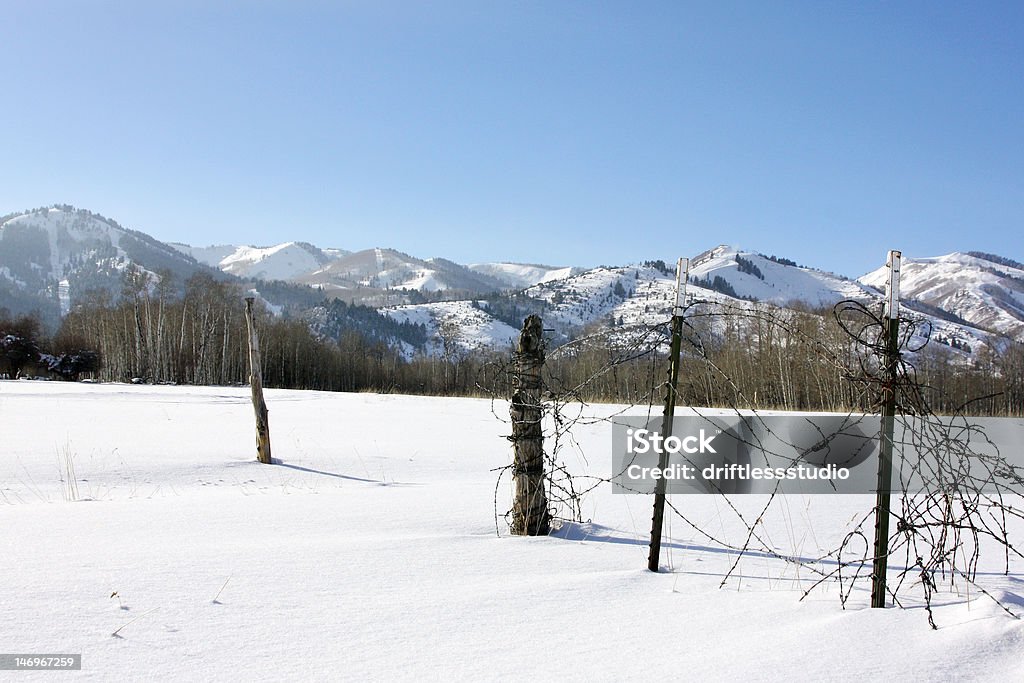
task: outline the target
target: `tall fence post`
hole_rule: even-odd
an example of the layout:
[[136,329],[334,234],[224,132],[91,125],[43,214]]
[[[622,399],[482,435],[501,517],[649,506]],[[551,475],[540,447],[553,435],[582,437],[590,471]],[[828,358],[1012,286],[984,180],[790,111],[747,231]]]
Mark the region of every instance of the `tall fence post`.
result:
[[512,512],[511,533],[515,535],[535,536],[548,534],[550,522],[545,483],[541,396],[541,373],[545,358],[542,319],[535,314],[525,318],[515,355],[516,370],[513,379],[513,394],[511,398],[512,440],[514,448],[513,475],[514,498]]
[[[685,299],[685,289],[688,282],[689,259],[680,258],[677,263],[676,284],[676,294],[671,323],[671,337],[668,379],[661,431],[661,436],[663,440],[671,436],[677,395],[677,388],[680,360],[683,317],[682,303]],[[660,568],[661,541],[666,500],[667,483],[664,477],[659,477],[656,481],[651,536],[649,550],[648,569],[653,572],[658,572]],[[659,455],[659,470],[665,471],[669,464],[669,453],[664,448]]]
[[254,297],[246,297],[245,313],[248,331],[250,367],[250,383],[252,402],[255,414],[257,442],[257,458],[260,463],[268,464],[272,462],[269,430],[268,411],[263,395],[259,341],[253,314]]
[[899,353],[899,315],[901,251],[891,250],[888,257],[889,276],[886,289],[883,316],[885,328],[883,332],[886,344],[885,371],[885,385],[882,409],[882,418],[876,500],[876,512],[871,601],[871,608],[884,608],[886,601],[887,562],[893,462],[893,440],[894,436]]

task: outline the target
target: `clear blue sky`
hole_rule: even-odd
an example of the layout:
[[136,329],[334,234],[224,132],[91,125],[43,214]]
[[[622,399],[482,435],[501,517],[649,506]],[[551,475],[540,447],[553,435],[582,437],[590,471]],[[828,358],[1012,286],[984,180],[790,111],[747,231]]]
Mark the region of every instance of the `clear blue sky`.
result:
[[91,209],[169,242],[269,244],[296,239],[351,249],[390,246],[422,257],[440,255],[462,262],[499,260],[592,265],[691,255],[722,242],[778,255],[855,277],[882,264],[889,247],[916,257],[976,248],[1024,261],[1024,2],[600,2],[596,1],[350,2],[256,1],[76,2],[0,0],[0,214],[60,201]]

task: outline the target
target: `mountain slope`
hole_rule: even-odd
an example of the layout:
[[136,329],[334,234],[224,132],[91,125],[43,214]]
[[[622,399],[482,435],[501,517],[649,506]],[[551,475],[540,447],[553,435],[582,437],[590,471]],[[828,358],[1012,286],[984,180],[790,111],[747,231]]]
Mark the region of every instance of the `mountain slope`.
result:
[[467,266],[470,270],[487,275],[499,281],[511,289],[524,289],[540,283],[561,279],[584,272],[584,268],[570,267],[556,267],[533,264],[522,264],[503,262],[491,263],[471,264]]
[[[423,351],[429,355],[452,357],[474,351],[485,350],[508,350],[519,335],[519,330],[495,318],[486,311],[469,301],[452,301],[427,304],[399,306],[381,309],[381,313],[390,317],[398,322],[424,326],[427,334],[427,340]],[[406,356],[412,355],[413,349],[406,349]]]
[[[952,313],[977,326],[1019,339],[1024,337],[1024,267],[1009,260],[986,255],[955,252],[944,256],[929,258],[902,258],[901,295],[905,298],[914,298]],[[882,267],[858,279],[862,284],[881,290],[884,286],[887,276],[886,268]]]
[[240,277],[302,283],[337,293],[364,290],[379,292],[390,289],[403,289],[434,293],[450,291],[481,294],[504,290],[519,290],[539,283],[563,278],[583,272],[583,268],[507,263],[487,263],[465,266],[443,258],[420,259],[392,249],[377,248],[354,253],[339,249],[322,249],[305,242],[288,242],[270,247],[227,245],[198,247],[172,242],[173,247],[202,263]]
[[406,289],[430,292],[460,291],[474,293],[497,291],[504,288],[501,282],[485,274],[477,273],[462,265],[440,258],[423,260],[392,249],[375,248],[345,255],[310,273],[297,277],[296,281],[313,286],[323,287],[325,291],[338,295],[349,294],[362,290],[367,293]]
[[73,303],[91,290],[102,290],[113,293],[120,292],[124,272],[134,266],[154,277],[157,272],[169,272],[179,285],[197,272],[203,272],[222,280],[225,275],[198,262],[193,258],[141,232],[124,228],[111,219],[66,205],[59,205],[9,216],[0,223],[0,305],[16,311],[35,305],[50,323],[57,313],[65,313]]
[[[675,277],[666,270],[656,266],[634,266],[617,268],[597,268],[566,279],[540,284],[523,292],[539,303],[546,326],[553,328],[556,337],[572,337],[586,330],[641,328],[662,324],[670,319],[675,298]],[[774,262],[764,257],[748,259],[758,268],[764,266],[765,281],[736,269],[735,255],[745,253],[719,247],[696,258],[687,290],[686,302],[710,302],[740,309],[779,304],[767,297],[755,302],[738,296],[752,297],[754,293],[775,292],[790,306],[799,303],[826,309],[842,299],[851,298],[875,305],[880,301],[880,293],[829,274]],[[935,342],[967,354],[990,344],[992,335],[974,326],[950,320],[948,315],[941,315],[908,301],[908,310],[931,327],[931,337]],[[712,318],[712,324],[725,324],[721,318]],[[805,289],[797,288],[793,283],[806,283]],[[768,280],[770,275],[779,278],[774,284]]]
[[[155,284],[158,272],[169,271],[177,288],[196,272],[223,279],[248,278],[274,306],[300,314],[320,304],[325,296],[372,306],[391,319],[422,322],[430,341],[401,342],[439,353],[437,341],[453,327],[463,330],[457,344],[460,348],[506,348],[526,312],[540,313],[553,331],[553,344],[588,329],[658,325],[670,317],[676,279],[661,260],[639,265],[588,269],[502,262],[464,265],[442,258],[420,259],[396,250],[379,248],[352,253],[289,241],[270,247],[225,245],[197,248],[182,244],[169,245],[89,211],[61,205],[0,217],[0,307],[16,315],[39,310],[49,326],[92,289],[118,296],[126,270],[138,267]],[[902,292],[907,307],[932,324],[935,338],[961,352],[988,344],[993,332],[1024,341],[1024,265],[1009,259],[980,253],[956,253],[934,258],[904,258]],[[722,245],[694,257],[690,265],[689,298],[746,307],[753,301],[787,307],[824,309],[843,299],[877,302],[886,275],[884,267],[855,281],[781,259]]]
[[[311,244],[303,242],[286,242],[270,247],[236,246],[230,245],[203,247],[194,247],[177,243],[171,244],[177,249],[203,263],[239,277],[267,280],[291,281],[318,270],[331,261],[333,257]],[[340,250],[332,250],[336,255]]]
[[783,305],[796,301],[816,307],[831,305],[843,299],[859,299],[873,295],[863,285],[830,273],[800,266],[781,260],[775,260],[757,253],[743,251],[723,245],[708,251],[692,259],[690,267],[690,279],[713,282],[715,277],[722,278],[740,298],[746,298]]

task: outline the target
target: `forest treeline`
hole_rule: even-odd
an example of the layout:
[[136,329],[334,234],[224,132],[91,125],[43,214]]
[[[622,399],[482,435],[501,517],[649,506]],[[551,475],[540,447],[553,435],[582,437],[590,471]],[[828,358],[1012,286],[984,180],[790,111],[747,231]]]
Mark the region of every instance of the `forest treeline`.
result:
[[[0,377],[47,375],[60,378],[207,385],[236,385],[248,382],[248,348],[242,289],[199,273],[178,287],[167,277],[152,285],[141,271],[128,271],[119,297],[100,290],[76,304],[54,335],[46,337],[37,319],[0,314]],[[424,326],[397,322],[369,308],[331,300],[301,314],[277,315],[260,306],[257,316],[265,387],[343,391],[365,391],[441,395],[510,395],[510,352],[467,351],[458,344],[459,330],[443,324],[435,340]],[[687,322],[678,393],[681,405],[795,410],[874,411],[877,392],[858,375],[861,350],[828,312],[772,309],[766,306],[758,313],[695,311]],[[544,376],[552,398],[660,405],[666,366],[664,346],[655,347],[665,330],[643,330],[647,347],[631,345],[624,329],[602,333],[595,329],[580,332],[576,340],[549,352]],[[1007,341],[998,349],[977,349],[970,360],[958,348],[934,342],[912,356],[915,383],[934,411],[947,414],[965,406],[970,414],[1017,415],[1024,413],[1024,345]],[[431,343],[445,353],[429,356],[421,351]]]
[[[873,339],[854,339],[840,324],[831,309],[797,310],[761,305],[726,307],[692,307],[685,322],[677,392],[678,405],[748,409],[878,413],[883,389],[877,358],[865,344]],[[958,341],[933,339],[921,348],[903,355],[900,396],[901,409],[908,414],[927,409],[939,414],[1024,416],[1024,344],[1002,339],[997,350],[985,345],[970,356]],[[652,331],[639,330],[644,342],[616,332],[597,334],[589,344],[586,337],[553,352],[545,368],[548,386],[556,392],[585,399],[661,407],[668,364],[664,353],[644,353]],[[667,339],[667,321],[659,339]]]

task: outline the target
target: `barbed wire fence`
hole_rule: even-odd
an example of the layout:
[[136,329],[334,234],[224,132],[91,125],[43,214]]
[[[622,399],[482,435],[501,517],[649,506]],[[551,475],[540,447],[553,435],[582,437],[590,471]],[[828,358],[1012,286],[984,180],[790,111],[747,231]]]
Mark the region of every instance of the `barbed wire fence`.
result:
[[[1011,558],[1024,558],[1011,535],[1012,524],[1024,521],[1024,472],[1010,464],[967,411],[975,397],[941,418],[927,401],[930,389],[919,377],[912,358],[929,344],[931,327],[925,319],[907,314],[899,319],[899,353],[894,374],[887,373],[883,317],[871,307],[853,300],[837,303],[829,319],[762,304],[696,300],[683,307],[683,354],[689,386],[680,391],[680,402],[700,403],[761,426],[781,445],[770,453],[796,467],[810,454],[764,423],[764,396],[749,395],[748,383],[735,376],[736,366],[727,362],[731,345],[743,338],[747,354],[798,357],[819,374],[831,377],[819,390],[841,394],[833,404],[853,422],[878,411],[887,391],[897,396],[899,482],[892,488],[901,501],[891,513],[895,528],[888,538],[889,558],[900,557],[902,566],[894,568],[886,591],[895,605],[916,588],[934,629],[933,598],[942,582],[963,581],[1016,618],[1014,609],[977,582],[982,553],[1001,553],[1005,573],[1009,572]],[[581,427],[614,422],[625,415],[655,415],[666,390],[665,369],[671,322],[624,325],[582,336],[551,351],[540,380],[547,500],[552,527],[583,522],[583,500],[600,486],[608,485],[622,473],[600,474],[575,436]],[[724,587],[734,579],[743,557],[756,556],[795,565],[814,577],[800,599],[832,586],[845,608],[857,586],[870,577],[874,554],[870,534],[877,510],[866,508],[835,547],[811,557],[778,549],[764,531],[765,519],[782,497],[777,486],[754,513],[745,512],[730,493],[718,496],[741,530],[741,542],[709,529],[670,499],[666,504],[672,518],[714,547],[733,553],[734,560],[719,584]],[[478,388],[491,397],[492,411],[501,422],[512,423],[506,410],[516,377],[514,357],[490,363]],[[593,386],[622,372],[634,381],[627,400],[603,411],[592,410]],[[495,532],[500,535],[502,520],[512,522],[499,493],[505,476],[513,474],[514,463],[495,470],[494,510]],[[574,371],[576,359],[602,354],[604,362],[581,375]],[[801,386],[775,386],[773,392],[787,393],[798,406]],[[566,452],[574,452],[586,470],[581,473],[568,466]],[[831,321],[842,335],[825,334]],[[702,391],[715,402],[692,400]]]

